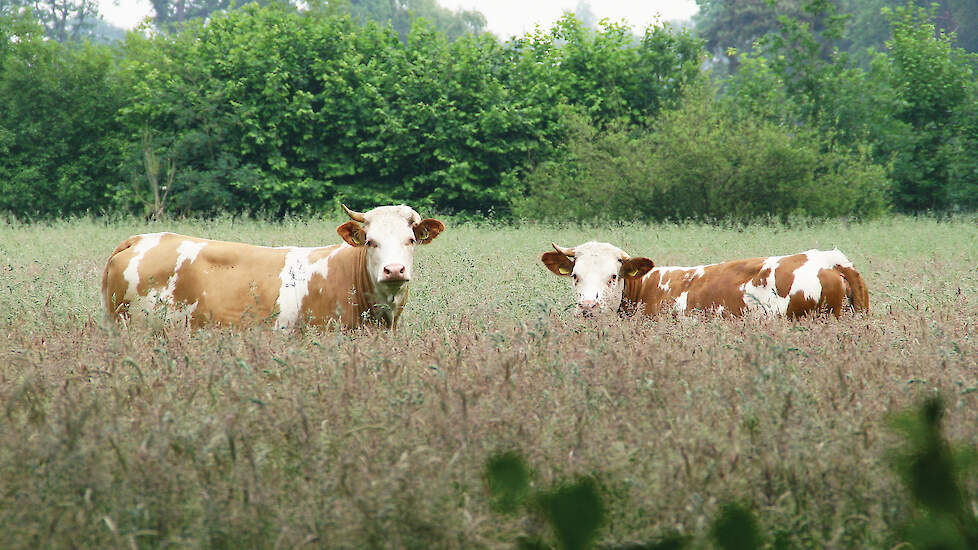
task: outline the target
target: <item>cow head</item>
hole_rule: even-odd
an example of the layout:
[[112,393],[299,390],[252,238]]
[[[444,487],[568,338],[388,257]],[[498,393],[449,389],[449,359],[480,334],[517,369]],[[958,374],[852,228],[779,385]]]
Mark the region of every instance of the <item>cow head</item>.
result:
[[621,303],[625,279],[640,278],[655,266],[652,260],[643,257],[632,258],[620,249],[607,243],[601,243],[592,241],[570,248],[564,248],[552,243],[556,251],[544,253],[541,259],[548,269],[557,275],[570,277],[577,301],[578,311],[586,316],[601,310],[616,310]]
[[416,211],[406,205],[378,207],[364,213],[353,211],[343,205],[345,211],[353,221],[348,221],[337,228],[338,234],[351,246],[365,248],[367,273],[375,288],[385,294],[393,294],[408,282],[412,276],[414,252],[416,245],[429,243],[445,229],[444,223],[434,219],[422,219]]

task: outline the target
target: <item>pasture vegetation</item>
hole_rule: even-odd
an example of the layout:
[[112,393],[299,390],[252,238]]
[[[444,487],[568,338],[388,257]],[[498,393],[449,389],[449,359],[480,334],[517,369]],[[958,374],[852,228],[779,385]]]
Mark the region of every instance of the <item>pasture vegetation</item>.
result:
[[[978,236],[973,219],[900,218],[853,224],[842,222],[715,226],[630,224],[585,227],[456,223],[417,256],[418,273],[400,330],[281,334],[268,329],[191,331],[179,326],[123,328],[102,323],[97,290],[104,262],[117,243],[131,233],[162,230],[273,245],[335,243],[337,219],[292,219],[275,223],[236,218],[164,223],[94,219],[0,226],[0,548],[512,548],[523,535],[548,538],[538,519],[494,513],[483,472],[488,456],[515,449],[524,453],[533,491],[545,491],[579,475],[593,476],[606,510],[597,542],[601,548],[647,543],[675,533],[691,537],[691,548],[713,548],[710,525],[733,501],[747,504],[770,543],[780,548],[893,548],[903,541],[915,511],[890,462],[900,438],[889,428],[893,414],[939,392],[946,400],[945,433],[957,446],[978,446],[978,346],[974,337],[978,308]],[[849,255],[871,287],[871,315],[839,320],[733,320],[704,317],[602,318],[583,321],[572,315],[566,282],[548,273],[537,260],[552,240],[570,246],[591,238],[607,240],[665,266],[837,246]]]

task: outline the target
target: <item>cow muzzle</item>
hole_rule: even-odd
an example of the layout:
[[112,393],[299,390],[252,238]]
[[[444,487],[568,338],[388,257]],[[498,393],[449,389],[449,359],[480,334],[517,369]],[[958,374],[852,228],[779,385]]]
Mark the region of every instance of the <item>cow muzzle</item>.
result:
[[382,270],[379,282],[384,283],[395,283],[402,284],[408,282],[410,279],[405,265],[398,263],[392,263],[385,266]]
[[590,317],[594,315],[598,310],[598,302],[595,300],[583,300],[578,303],[578,311],[582,316],[586,317]]

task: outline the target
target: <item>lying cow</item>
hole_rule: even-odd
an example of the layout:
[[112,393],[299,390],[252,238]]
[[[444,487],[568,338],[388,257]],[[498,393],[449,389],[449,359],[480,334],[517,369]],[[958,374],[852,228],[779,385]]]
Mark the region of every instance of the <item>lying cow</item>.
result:
[[336,229],[346,243],[314,248],[284,247],[273,248],[240,243],[209,240],[169,233],[136,235],[125,240],[109,258],[102,280],[102,301],[109,318],[128,318],[131,314],[157,311],[161,306],[168,315],[183,318],[196,328],[206,324],[241,325],[272,318],[277,329],[290,329],[300,322],[322,325],[337,323],[350,329],[372,319],[389,328],[395,328],[408,294],[408,284],[412,277],[415,245],[429,243],[445,229],[441,221],[421,218],[414,209],[403,205],[378,207],[363,214],[342,206],[351,219]]
[[673,311],[704,310],[723,315],[740,316],[752,311],[795,318],[802,315],[827,311],[838,317],[846,309],[863,312],[868,311],[869,297],[863,279],[840,250],[811,250],[793,255],[737,260],[694,267],[654,267],[652,260],[643,257],[633,258],[617,247],[606,243],[589,242],[572,248],[564,248],[552,243],[556,251],[543,254],[542,261],[555,274],[571,277],[577,297],[578,310],[585,314],[615,308],[627,314],[642,306],[649,316],[668,309]]

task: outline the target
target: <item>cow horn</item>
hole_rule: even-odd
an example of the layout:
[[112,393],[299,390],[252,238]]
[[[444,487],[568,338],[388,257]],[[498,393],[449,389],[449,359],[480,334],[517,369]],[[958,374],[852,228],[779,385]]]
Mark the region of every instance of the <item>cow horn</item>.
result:
[[564,255],[570,257],[575,257],[575,252],[573,247],[569,248],[564,248],[560,246],[553,242],[551,243],[555,250]]
[[357,212],[350,209],[344,204],[340,204],[350,218],[356,221],[363,223],[365,222],[365,217],[363,213]]

